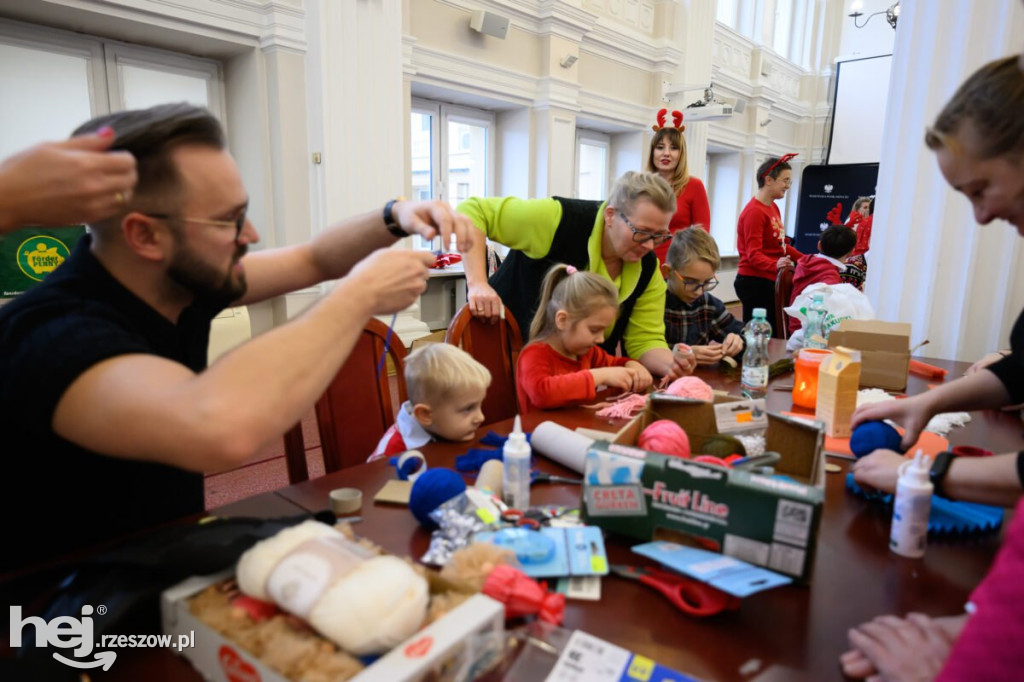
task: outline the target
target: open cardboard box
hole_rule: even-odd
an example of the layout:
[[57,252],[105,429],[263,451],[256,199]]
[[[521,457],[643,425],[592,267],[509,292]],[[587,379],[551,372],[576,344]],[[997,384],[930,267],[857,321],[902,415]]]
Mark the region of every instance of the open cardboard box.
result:
[[[587,454],[582,512],[586,523],[642,540],[696,538],[696,544],[787,575],[806,583],[811,576],[824,498],[824,434],[818,423],[767,413],[766,449],[782,455],[775,471],[792,480],[715,466],[641,450],[634,445],[643,428],[657,419],[672,419],[688,432],[693,453],[699,453],[705,439],[719,432],[713,404],[661,395],[653,395],[645,410],[617,433],[613,443],[596,442]],[[743,406],[751,404],[731,396],[716,396],[715,404]]]
[[874,320],[858,320],[846,319],[829,333],[829,347],[844,346],[861,352],[861,367],[859,387],[864,388],[872,387],[903,392],[907,386],[910,358],[911,324],[907,323],[886,322]]
[[[489,659],[503,643],[505,605],[482,594],[476,594],[442,617],[383,655],[353,678],[350,682],[371,682],[379,680],[406,682],[434,679],[444,670],[444,680],[471,680],[478,663]],[[164,591],[161,597],[162,632],[172,635],[192,635],[194,645],[179,651],[207,680],[215,682],[289,682],[286,678],[239,644],[225,637],[192,614],[189,599],[208,587],[231,576],[232,571],[215,575],[190,578]],[[445,591],[450,585],[431,570],[428,574],[431,592]]]

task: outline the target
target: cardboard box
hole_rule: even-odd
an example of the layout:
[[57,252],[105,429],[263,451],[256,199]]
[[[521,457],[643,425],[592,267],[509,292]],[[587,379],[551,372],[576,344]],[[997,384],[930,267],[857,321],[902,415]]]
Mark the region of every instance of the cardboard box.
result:
[[857,396],[862,367],[861,352],[841,346],[833,349],[832,354],[823,359],[819,368],[815,418],[825,424],[825,432],[829,437],[840,438],[847,438],[852,435],[851,422],[852,415],[857,405]]
[[440,330],[418,338],[412,341],[410,348],[409,347],[410,352],[414,351],[426,345],[433,343],[443,343],[446,335],[446,330]]
[[[587,456],[582,512],[586,522],[614,532],[647,541],[662,538],[665,531],[700,538],[704,547],[710,544],[724,554],[789,575],[803,582],[810,580],[824,498],[823,432],[818,424],[767,413],[766,448],[783,456],[776,469],[793,480],[728,469],[641,450],[634,445],[641,430],[654,420],[665,418],[678,422],[688,433],[693,451],[698,453],[705,438],[719,433],[713,404],[654,395],[645,412],[635,418],[617,436],[614,443],[595,442]],[[733,397],[718,398],[716,404],[741,407],[764,401],[742,401]]]
[[[370,682],[381,680],[408,682],[429,678],[441,669],[445,671],[445,680],[470,680],[479,671],[475,664],[488,659],[494,653],[490,646],[499,646],[504,632],[504,605],[482,594],[476,594],[439,620],[424,628],[364,669],[352,682]],[[207,587],[230,576],[230,572],[213,576],[193,577],[163,592],[161,602],[163,633],[173,635],[188,635],[194,632],[194,646],[179,651],[207,680],[215,682],[236,682],[243,680],[254,682],[287,682],[286,678],[236,643],[210,628],[191,613],[187,600]]]
[[829,347],[844,346],[861,352],[861,369],[859,385],[862,388],[872,387],[904,392],[907,385],[910,357],[911,324],[907,323],[898,323],[877,321],[853,320],[848,319],[841,322],[829,335]]

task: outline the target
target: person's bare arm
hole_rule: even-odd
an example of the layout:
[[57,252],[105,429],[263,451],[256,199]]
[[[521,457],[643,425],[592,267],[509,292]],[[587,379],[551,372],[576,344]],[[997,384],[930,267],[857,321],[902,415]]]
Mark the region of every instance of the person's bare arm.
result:
[[[393,245],[398,239],[385,228],[382,210],[378,209],[338,222],[305,244],[251,253],[243,259],[248,287],[246,294],[234,305],[246,305],[342,277],[357,263],[375,250]],[[393,204],[392,217],[404,231],[430,239],[440,234],[445,244],[449,244],[452,234],[456,237],[458,248],[463,251],[471,248],[476,240],[484,241],[467,217],[454,212],[446,203],[438,201],[398,201]]]
[[42,143],[8,157],[0,163],[0,234],[26,225],[59,226],[90,222],[111,216],[126,205],[137,183],[136,162],[131,154],[123,151],[106,152],[114,140],[113,129],[107,128],[96,133],[78,136],[64,141]]
[[59,401],[52,421],[56,434],[92,451],[116,457],[156,461],[195,471],[215,471],[241,464],[296,423],[325,389],[349,354],[370,315],[402,311],[425,290],[431,254],[406,250],[387,250],[376,253],[359,265],[326,297],[295,320],[262,335],[228,353],[198,376],[178,363],[150,355],[134,354],[114,357],[92,367],[71,384]]

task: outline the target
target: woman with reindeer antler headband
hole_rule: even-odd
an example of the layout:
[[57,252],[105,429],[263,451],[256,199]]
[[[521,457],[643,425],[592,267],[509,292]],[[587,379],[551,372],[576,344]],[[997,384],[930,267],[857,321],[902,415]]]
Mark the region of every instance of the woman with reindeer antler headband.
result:
[[[686,127],[683,123],[683,114],[676,109],[671,112],[672,124],[665,123],[669,110],[662,108],[657,115],[657,124],[652,127],[656,134],[652,138],[647,167],[648,172],[655,172],[668,181],[676,195],[676,207],[669,228],[673,234],[679,230],[698,225],[710,233],[710,208],[705,186],[699,178],[690,176],[688,170],[686,145],[683,133]],[[665,243],[654,250],[660,261],[665,264],[669,245]]]
[[757,192],[739,215],[737,230],[737,240],[739,255],[738,274],[735,281],[735,290],[742,303],[744,321],[751,320],[754,308],[764,308],[773,330],[785,322],[775,319],[775,282],[778,270],[792,265],[804,255],[788,243],[776,200],[783,198],[791,185],[792,171],[788,161],[798,154],[794,153],[768,159],[757,168]]

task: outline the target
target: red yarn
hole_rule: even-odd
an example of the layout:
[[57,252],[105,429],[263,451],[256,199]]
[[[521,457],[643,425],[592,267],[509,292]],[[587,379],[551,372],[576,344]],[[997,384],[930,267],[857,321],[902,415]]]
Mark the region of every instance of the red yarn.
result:
[[689,458],[691,453],[689,439],[686,433],[679,425],[672,421],[663,419],[654,422],[646,427],[641,433],[637,440],[637,446],[645,450],[683,458]]

